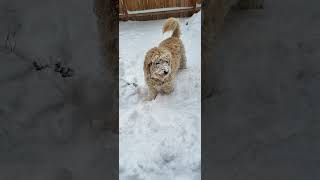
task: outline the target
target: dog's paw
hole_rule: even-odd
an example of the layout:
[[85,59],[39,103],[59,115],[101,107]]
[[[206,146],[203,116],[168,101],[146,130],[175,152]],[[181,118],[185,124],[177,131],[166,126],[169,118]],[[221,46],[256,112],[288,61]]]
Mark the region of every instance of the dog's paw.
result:
[[151,101],[153,99],[148,96],[146,96],[145,98],[144,96],[144,101]]
[[146,96],[145,98],[144,96],[144,101],[151,101],[155,99],[155,97],[151,96]]

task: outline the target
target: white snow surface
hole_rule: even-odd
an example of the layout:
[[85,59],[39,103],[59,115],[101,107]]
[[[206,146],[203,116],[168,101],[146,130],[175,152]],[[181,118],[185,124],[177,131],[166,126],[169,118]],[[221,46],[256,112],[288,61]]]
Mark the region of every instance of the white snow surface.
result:
[[189,18],[179,18],[182,34],[181,38],[186,48],[187,64],[187,69],[183,70],[179,72],[175,81],[175,91],[169,95],[158,95],[155,100],[148,102],[143,101],[143,97],[147,94],[147,88],[144,79],[143,67],[144,57],[147,51],[151,48],[157,46],[163,40],[171,35],[171,33],[161,34],[162,26],[165,20],[147,21],[136,21],[120,22],[119,27],[119,47],[120,51],[119,58],[119,97],[119,160],[120,180],[196,180],[201,179],[201,71],[201,11]]

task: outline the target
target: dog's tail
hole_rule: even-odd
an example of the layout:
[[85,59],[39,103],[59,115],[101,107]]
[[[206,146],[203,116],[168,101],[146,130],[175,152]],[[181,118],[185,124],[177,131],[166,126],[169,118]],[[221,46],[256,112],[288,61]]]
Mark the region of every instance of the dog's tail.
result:
[[172,36],[172,37],[176,37],[179,38],[181,34],[180,27],[178,20],[175,18],[170,18],[166,20],[163,26],[163,33],[167,32],[168,31],[173,31]]

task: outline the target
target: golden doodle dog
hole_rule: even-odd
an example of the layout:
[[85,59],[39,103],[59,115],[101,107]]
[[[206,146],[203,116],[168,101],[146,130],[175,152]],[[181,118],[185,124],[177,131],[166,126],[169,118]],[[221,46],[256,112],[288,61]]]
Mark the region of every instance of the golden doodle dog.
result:
[[176,18],[170,18],[165,21],[163,28],[163,33],[169,31],[173,31],[172,36],[164,40],[160,43],[158,47],[155,47],[149,50],[146,54],[144,62],[144,72],[145,80],[149,90],[148,94],[145,98],[146,102],[155,99],[158,93],[162,93],[169,94],[174,90],[173,82],[177,74],[178,70],[186,68],[186,62],[185,49],[180,37],[181,34],[179,22]]

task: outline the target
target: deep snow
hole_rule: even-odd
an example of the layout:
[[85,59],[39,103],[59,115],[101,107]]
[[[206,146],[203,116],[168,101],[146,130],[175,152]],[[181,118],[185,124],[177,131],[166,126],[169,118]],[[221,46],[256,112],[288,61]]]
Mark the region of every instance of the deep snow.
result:
[[143,64],[145,53],[151,48],[156,46],[163,40],[171,35],[170,33],[162,34],[161,30],[164,20],[139,22],[131,21],[119,23],[119,76],[120,80],[119,85],[119,134],[119,167],[121,180],[141,179],[146,180],[191,180],[200,179],[201,163],[201,11],[189,18],[179,18],[182,32],[182,40],[186,48],[187,64],[188,68],[179,73],[175,82],[175,91],[169,95],[158,95],[154,101],[144,103],[143,98],[147,94],[147,89],[144,81]]

